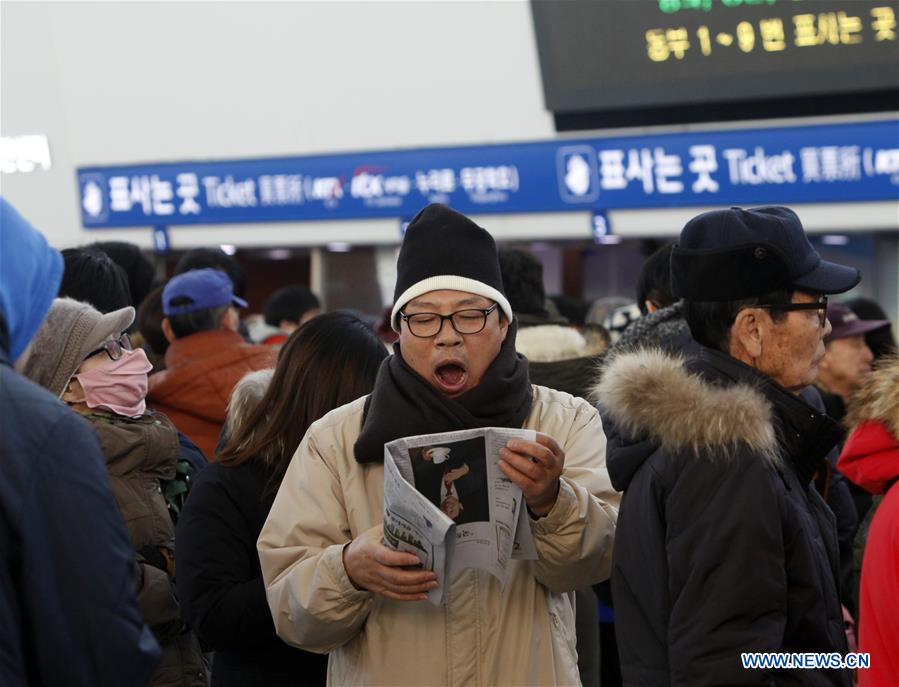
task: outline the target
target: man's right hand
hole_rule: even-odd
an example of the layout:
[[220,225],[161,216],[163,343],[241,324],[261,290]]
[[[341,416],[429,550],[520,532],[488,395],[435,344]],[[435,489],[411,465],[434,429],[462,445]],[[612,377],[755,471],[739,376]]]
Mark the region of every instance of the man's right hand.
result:
[[427,592],[438,586],[435,572],[421,569],[418,557],[410,553],[398,552],[383,545],[383,525],[379,525],[364,532],[343,549],[343,561],[348,577],[356,588],[372,592],[396,601],[415,601],[427,599]]

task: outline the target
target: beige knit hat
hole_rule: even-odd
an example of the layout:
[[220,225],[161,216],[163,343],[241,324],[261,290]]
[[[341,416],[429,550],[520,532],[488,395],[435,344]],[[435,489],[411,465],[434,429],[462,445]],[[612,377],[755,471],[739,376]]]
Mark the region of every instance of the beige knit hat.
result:
[[135,309],[129,306],[103,315],[90,305],[68,298],[58,298],[53,301],[50,311],[31,343],[31,352],[21,372],[31,380],[47,389],[57,397],[61,397],[71,379],[86,358],[105,342],[119,335],[129,327],[135,316]]

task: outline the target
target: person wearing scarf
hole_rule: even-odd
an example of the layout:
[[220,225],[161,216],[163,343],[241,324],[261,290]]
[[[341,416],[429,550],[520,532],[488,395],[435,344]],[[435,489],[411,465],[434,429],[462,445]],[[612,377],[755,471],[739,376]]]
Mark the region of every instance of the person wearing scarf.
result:
[[[488,231],[446,206],[433,204],[421,211],[409,225],[400,251],[391,324],[400,336],[391,357],[383,361],[372,394],[335,410],[311,426],[291,463],[257,543],[268,600],[279,637],[309,651],[329,652],[329,684],[410,685],[579,684],[572,591],[609,577],[619,495],[612,489],[605,465],[605,438],[597,411],[582,399],[529,383],[527,360],[515,351],[516,324],[503,288],[495,243]],[[418,558],[383,546],[383,445],[400,437],[486,427],[526,428],[537,431],[537,441],[511,440],[500,453],[500,470],[522,490],[539,559],[511,561],[504,584],[481,570],[464,570],[448,581],[445,603],[437,607],[424,600],[436,583],[435,573],[420,569]]]

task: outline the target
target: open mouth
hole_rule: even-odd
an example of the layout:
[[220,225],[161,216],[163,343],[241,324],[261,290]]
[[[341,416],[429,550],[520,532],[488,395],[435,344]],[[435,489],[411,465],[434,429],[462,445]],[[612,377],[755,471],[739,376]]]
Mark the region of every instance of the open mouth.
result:
[[434,376],[441,391],[449,395],[455,394],[460,392],[464,389],[467,378],[467,369],[460,363],[455,361],[440,364],[435,370]]

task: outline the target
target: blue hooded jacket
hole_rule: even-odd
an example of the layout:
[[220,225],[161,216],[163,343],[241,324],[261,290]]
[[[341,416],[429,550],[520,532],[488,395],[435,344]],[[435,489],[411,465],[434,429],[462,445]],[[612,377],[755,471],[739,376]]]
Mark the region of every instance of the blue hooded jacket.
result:
[[4,198],[0,197],[0,310],[6,322],[10,348],[8,352],[13,362],[21,355],[43,321],[57,292],[63,272],[63,260],[58,251],[49,246],[44,236],[33,228]]
[[24,350],[49,309],[61,277],[62,258],[18,213],[0,198],[0,466],[0,685],[70,686],[145,685],[159,658],[159,647],[143,621],[135,599],[132,548],[112,494],[98,440],[88,424],[52,395],[15,372],[10,364]]

